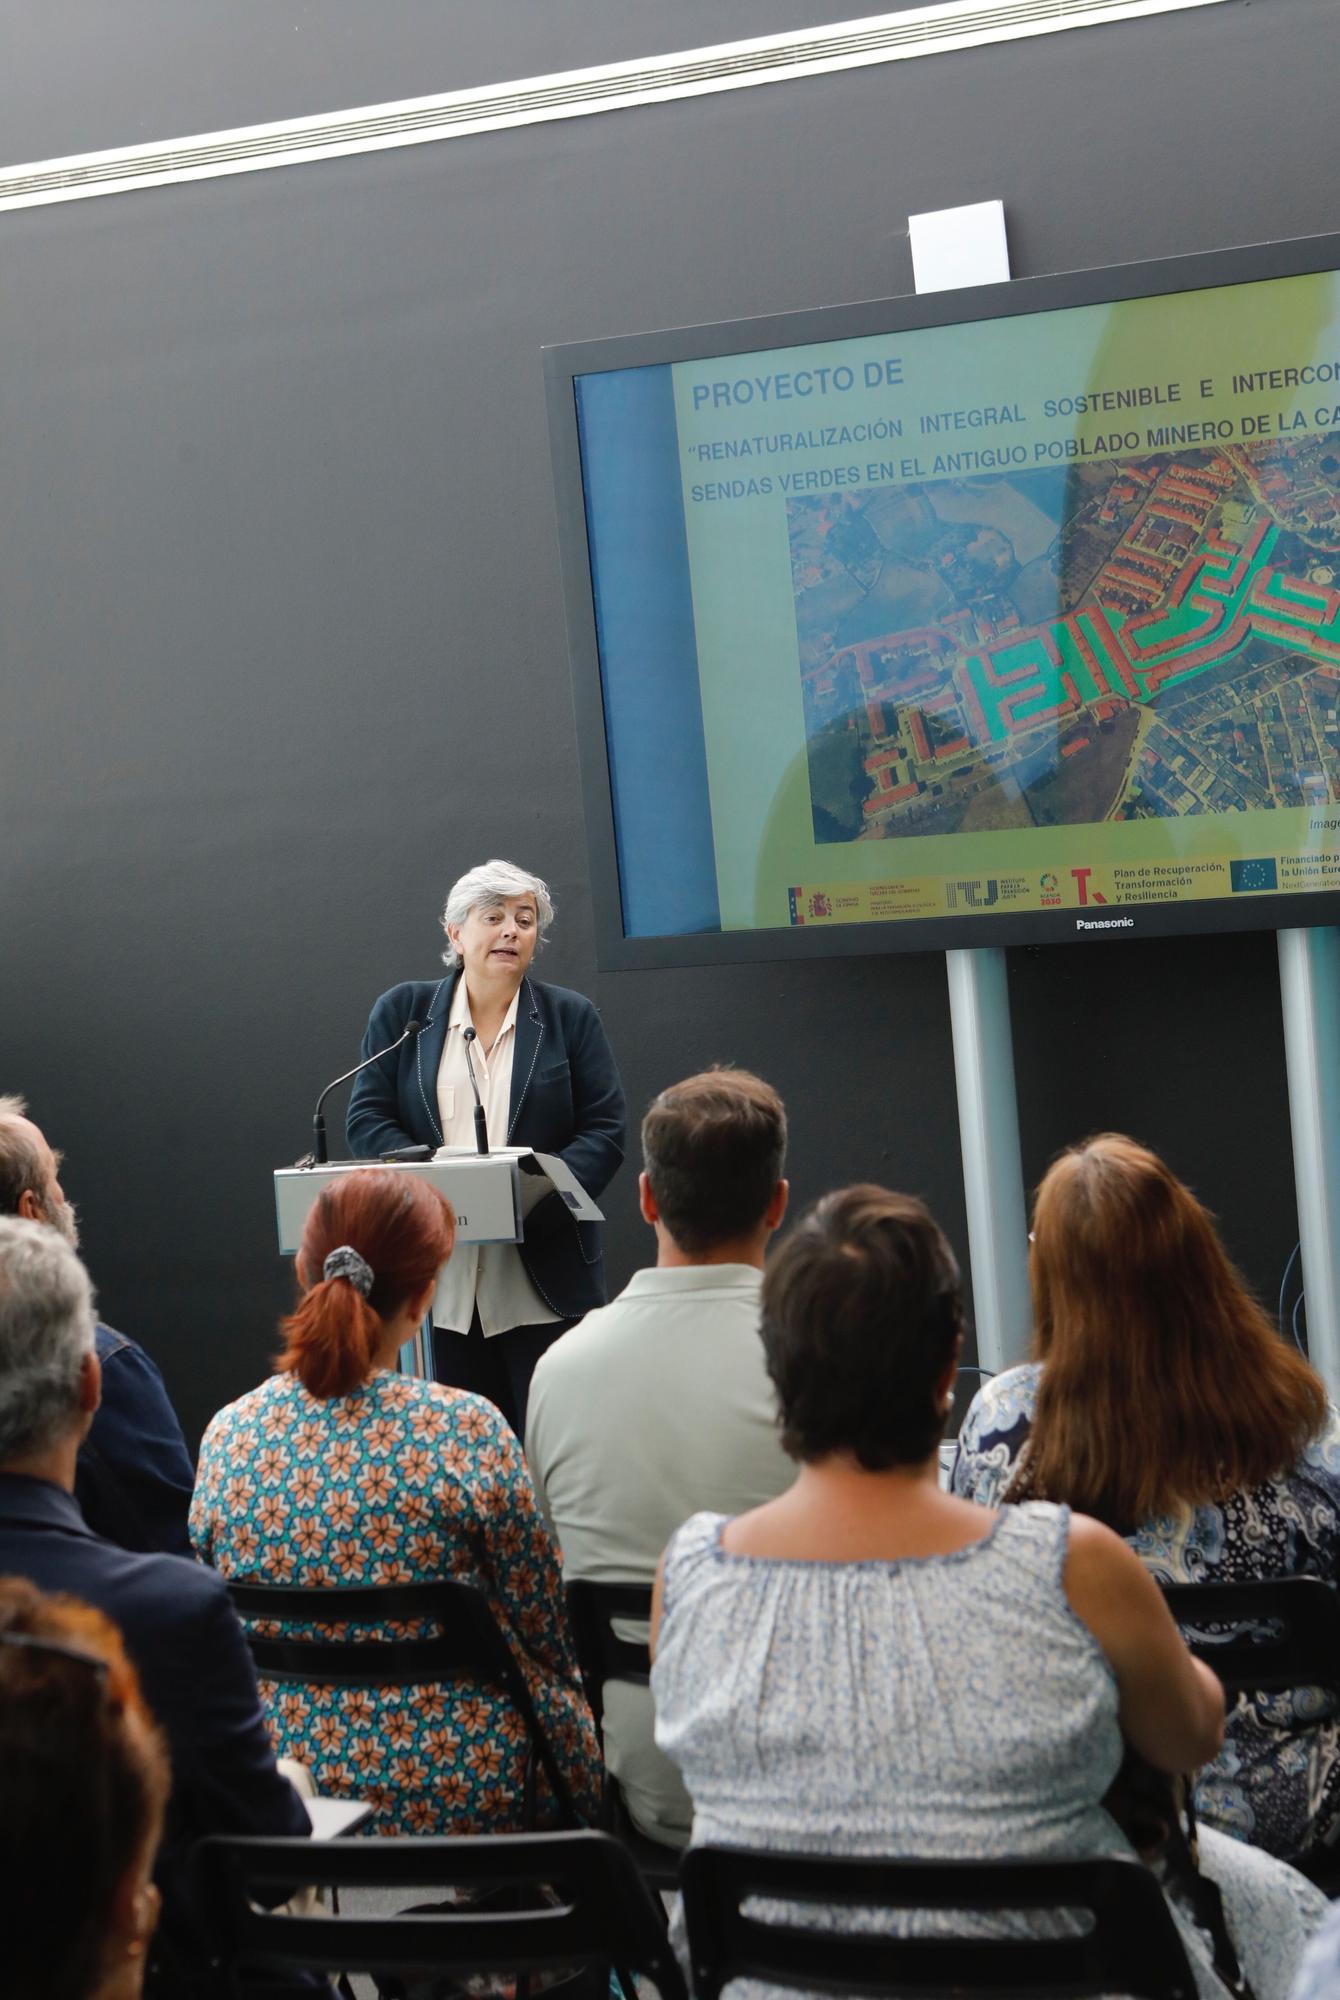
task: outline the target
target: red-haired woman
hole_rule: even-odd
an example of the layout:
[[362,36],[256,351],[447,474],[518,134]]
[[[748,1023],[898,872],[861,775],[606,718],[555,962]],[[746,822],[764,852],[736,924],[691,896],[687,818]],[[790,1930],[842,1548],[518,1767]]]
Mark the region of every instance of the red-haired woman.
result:
[[[320,1586],[399,1583],[449,1577],[482,1584],[507,1634],[579,1805],[598,1808],[600,1760],[564,1616],[558,1560],[515,1437],[492,1404],[476,1395],[392,1373],[398,1351],[421,1322],[455,1238],[451,1206],[420,1177],[369,1168],[329,1182],[311,1210],[296,1263],[301,1302],[283,1326],[287,1341],[274,1376],[215,1416],[202,1442],[190,1527],[197,1551],[227,1576],[252,1581]],[[434,1834],[515,1829],[521,1824],[527,1745],[520,1719],[505,1698],[469,1685],[310,1687],[261,1683],[278,1751],[308,1764],[322,1793],[371,1799],[377,1831]],[[374,1641],[387,1631],[359,1625],[349,1635]]]
[[166,1745],[142,1695],[117,1629],[98,1611],[73,1599],[45,1596],[25,1579],[0,1578],[0,1768],[4,1773],[4,1812],[0,1819],[0,1879],[5,1884],[4,1991],[27,2000],[139,2000],[159,1910],[159,1893],[151,1879],[171,1780]]
[[[1119,1530],[1161,1582],[1240,1581],[1305,1574],[1340,1581],[1340,1423],[1320,1379],[1299,1352],[1283,1343],[1224,1251],[1208,1212],[1157,1156],[1128,1138],[1107,1133],[1055,1160],[1037,1193],[1031,1256],[1035,1359],[988,1382],[973,1402],[960,1433],[952,1490],[990,1506],[1020,1499],[1063,1501]],[[1333,1695],[1309,1689],[1240,1699],[1228,1717],[1224,1751],[1201,1774],[1195,1802],[1204,1821],[1289,1859],[1340,1833],[1340,1720]]]

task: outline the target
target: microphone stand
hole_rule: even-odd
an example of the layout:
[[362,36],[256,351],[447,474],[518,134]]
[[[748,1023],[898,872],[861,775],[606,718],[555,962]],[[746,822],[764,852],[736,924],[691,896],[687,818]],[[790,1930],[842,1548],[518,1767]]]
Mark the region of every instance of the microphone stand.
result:
[[489,1155],[486,1118],[472,1061],[472,1044],[477,1038],[477,1032],[472,1025],[463,1030],[466,1062],[475,1101],[475,1108],[473,1113],[477,1153],[482,1156]]
[[394,1043],[361,1062],[326,1086],[319,1097],[313,1119],[313,1149],[307,1159],[299,1162],[300,1166],[322,1165],[328,1163],[327,1134],[323,1106],[330,1093],[340,1085],[350,1080],[363,1070],[395,1051],[406,1041],[418,1035],[421,1023],[411,1020]]

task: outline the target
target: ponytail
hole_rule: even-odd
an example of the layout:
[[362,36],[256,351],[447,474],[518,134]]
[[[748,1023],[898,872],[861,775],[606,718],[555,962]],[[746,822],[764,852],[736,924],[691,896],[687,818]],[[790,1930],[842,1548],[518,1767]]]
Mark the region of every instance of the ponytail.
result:
[[309,1394],[323,1400],[349,1395],[371,1376],[388,1327],[409,1301],[420,1298],[451,1254],[455,1238],[455,1215],[448,1201],[423,1178],[368,1167],[339,1177],[323,1187],[308,1215],[296,1261],[300,1302],[281,1327],[286,1344],[276,1363],[279,1371],[295,1373]]
[[296,1373],[309,1393],[320,1400],[349,1394],[370,1376],[380,1340],[385,1330],[383,1322],[347,1277],[334,1277],[320,1281],[303,1297],[294,1313],[280,1324],[287,1343],[277,1365],[281,1371]]

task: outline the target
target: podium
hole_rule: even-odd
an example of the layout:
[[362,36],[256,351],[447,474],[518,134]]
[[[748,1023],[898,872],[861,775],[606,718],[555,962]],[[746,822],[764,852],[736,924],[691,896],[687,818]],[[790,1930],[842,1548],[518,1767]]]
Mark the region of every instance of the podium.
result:
[[[450,1201],[456,1215],[458,1243],[521,1243],[524,1239],[525,1219],[541,1200],[556,1194],[577,1221],[603,1221],[603,1213],[559,1157],[525,1148],[498,1147],[483,1155],[469,1148],[441,1148],[431,1160],[419,1162],[381,1162],[375,1159],[336,1161],[305,1167],[282,1167],[273,1172],[279,1252],[296,1255],[308,1215],[322,1189],[344,1175],[372,1168],[426,1179]],[[431,1380],[431,1317],[415,1341],[415,1371]]]

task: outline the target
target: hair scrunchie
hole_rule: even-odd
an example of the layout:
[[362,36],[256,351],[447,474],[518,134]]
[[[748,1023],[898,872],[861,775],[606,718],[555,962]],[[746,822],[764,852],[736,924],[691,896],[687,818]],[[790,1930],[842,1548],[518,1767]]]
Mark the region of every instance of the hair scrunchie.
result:
[[324,1260],[322,1268],[323,1279],[344,1278],[366,1299],[370,1295],[375,1275],[372,1268],[357,1250],[347,1244],[333,1248]]

